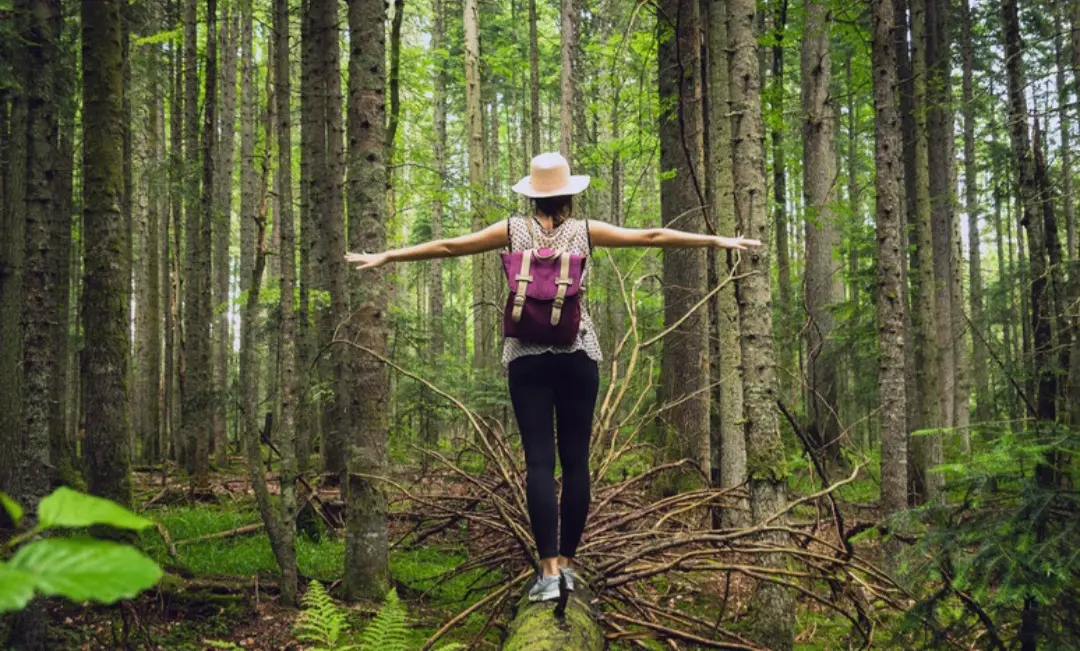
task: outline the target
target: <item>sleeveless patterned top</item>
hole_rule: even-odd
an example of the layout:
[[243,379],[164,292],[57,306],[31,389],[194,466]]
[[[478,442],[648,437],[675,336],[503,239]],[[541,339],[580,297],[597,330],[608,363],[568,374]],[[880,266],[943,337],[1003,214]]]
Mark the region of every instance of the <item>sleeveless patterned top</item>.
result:
[[[528,222],[533,217],[511,217],[508,228],[512,252],[534,248],[550,248],[555,250],[584,255],[591,255],[588,230],[584,220],[568,219],[552,230],[544,229],[537,221],[533,224],[537,242],[533,242]],[[515,338],[504,338],[502,363],[505,368],[515,359],[523,356],[541,354],[546,352],[559,353],[572,353],[582,349],[593,360],[599,363],[603,359],[595,329],[587,310],[587,301],[583,301],[578,335],[573,345],[559,346],[525,343]],[[590,264],[586,264],[582,279],[583,291],[587,286]]]

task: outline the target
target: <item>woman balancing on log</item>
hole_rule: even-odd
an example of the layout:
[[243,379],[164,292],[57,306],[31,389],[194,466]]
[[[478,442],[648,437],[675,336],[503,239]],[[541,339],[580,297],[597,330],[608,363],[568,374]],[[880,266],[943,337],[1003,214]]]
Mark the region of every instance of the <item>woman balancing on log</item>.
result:
[[[471,234],[378,253],[349,253],[344,257],[359,270],[376,268],[389,263],[471,255],[500,249],[510,293],[504,311],[503,365],[508,369],[509,391],[522,439],[527,468],[526,488],[529,516],[543,571],[529,591],[532,602],[558,599],[562,574],[567,590],[573,590],[572,562],[584,529],[590,501],[589,444],[599,384],[598,362],[603,359],[595,330],[581,299],[588,271],[586,263],[593,247],[713,247],[742,250],[762,244],[757,240],[696,234],[666,228],[630,229],[573,216],[573,197],[588,188],[590,176],[571,175],[567,160],[558,153],[546,153],[531,159],[531,174],[516,184],[512,190],[533,200],[533,216],[513,217]],[[556,449],[563,472],[561,503],[557,500],[554,477]]]

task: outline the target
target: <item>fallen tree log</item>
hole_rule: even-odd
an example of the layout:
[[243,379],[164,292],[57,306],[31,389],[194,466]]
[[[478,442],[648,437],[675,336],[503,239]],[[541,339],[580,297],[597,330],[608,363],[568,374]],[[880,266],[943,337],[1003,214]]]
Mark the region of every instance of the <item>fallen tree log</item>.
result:
[[503,651],[602,651],[605,647],[605,637],[602,625],[591,607],[592,594],[580,579],[576,580],[576,587],[564,604],[557,602],[529,602],[526,593],[519,602],[516,615],[511,623]]

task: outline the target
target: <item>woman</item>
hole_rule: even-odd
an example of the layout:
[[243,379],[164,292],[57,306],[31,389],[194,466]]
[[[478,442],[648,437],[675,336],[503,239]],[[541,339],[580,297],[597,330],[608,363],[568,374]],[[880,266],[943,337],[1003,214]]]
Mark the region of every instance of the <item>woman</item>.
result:
[[[526,493],[531,525],[541,561],[542,573],[529,591],[531,601],[553,600],[559,597],[559,576],[565,577],[567,589],[573,590],[572,562],[585,525],[590,499],[588,456],[593,414],[598,392],[601,353],[596,333],[586,311],[582,308],[576,338],[571,345],[541,345],[505,337],[502,360],[508,370],[510,395],[521,436],[527,464]],[[515,217],[492,225],[476,233],[379,253],[348,253],[345,259],[362,271],[394,262],[472,255],[508,247],[512,251],[549,249],[587,257],[592,247],[715,247],[741,250],[761,245],[757,240],[696,234],[664,228],[628,229],[592,220],[579,220],[572,217],[572,197],[587,189],[590,177],[570,174],[568,162],[556,152],[537,156],[531,161],[531,174],[512,187],[514,191],[534,200],[533,217]],[[557,502],[554,475],[556,448],[563,471],[562,503]],[[559,423],[556,441],[555,420]]]

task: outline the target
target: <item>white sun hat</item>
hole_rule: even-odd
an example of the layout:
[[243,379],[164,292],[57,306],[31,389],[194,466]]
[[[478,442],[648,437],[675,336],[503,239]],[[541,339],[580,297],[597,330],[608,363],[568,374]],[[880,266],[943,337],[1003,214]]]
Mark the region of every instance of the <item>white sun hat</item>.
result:
[[513,191],[531,198],[541,198],[579,194],[587,188],[591,178],[587,175],[571,175],[569,165],[565,157],[557,153],[545,153],[534,157],[531,162],[531,174],[523,178],[512,187]]

